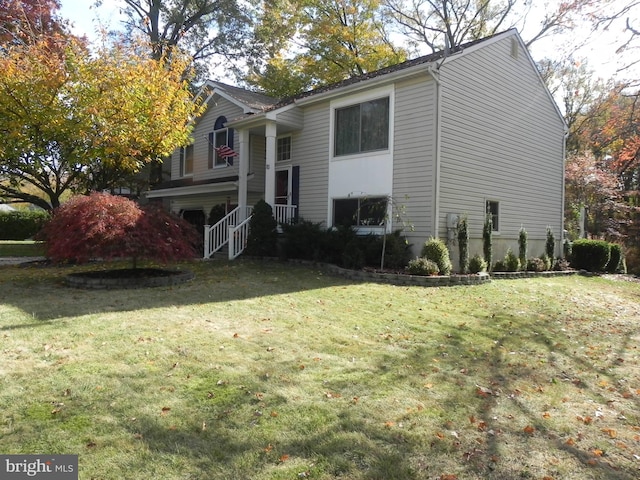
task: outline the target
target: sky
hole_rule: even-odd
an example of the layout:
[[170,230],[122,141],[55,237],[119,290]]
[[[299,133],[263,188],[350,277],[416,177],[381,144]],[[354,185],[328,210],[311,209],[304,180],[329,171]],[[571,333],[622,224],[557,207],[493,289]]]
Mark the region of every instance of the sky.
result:
[[[631,77],[636,80],[640,79],[640,65],[634,71],[621,73],[617,72],[624,60],[620,55],[616,55],[615,51],[625,37],[624,28],[624,22],[620,22],[607,31],[591,37],[585,32],[584,36],[589,39],[574,57],[581,62],[584,58],[589,68],[595,71],[596,75],[606,80],[616,77],[621,80]],[[114,29],[118,27],[123,17],[119,13],[119,8],[124,3],[117,0],[103,0],[102,5],[98,10],[93,7],[94,0],[61,0],[61,15],[72,22],[74,26],[73,33],[80,35],[86,35],[91,40],[96,38],[101,26],[110,29]],[[533,44],[530,50],[534,60],[540,60],[545,57],[553,58],[565,54],[567,49],[572,50],[572,36],[567,36],[563,39],[554,38],[549,40],[542,40]],[[534,4],[538,6],[538,14],[544,15],[544,6],[548,3],[556,3],[561,0],[533,0]],[[640,5],[632,16],[636,20],[635,25],[640,26]],[[620,4],[628,0],[615,0]],[[636,51],[634,57],[640,56]]]

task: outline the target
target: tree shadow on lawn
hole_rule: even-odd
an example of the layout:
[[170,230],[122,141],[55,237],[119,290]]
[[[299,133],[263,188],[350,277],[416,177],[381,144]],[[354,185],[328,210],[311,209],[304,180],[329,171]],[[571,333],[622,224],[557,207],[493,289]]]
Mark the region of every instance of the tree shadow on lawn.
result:
[[[515,344],[510,336],[487,338],[495,345],[484,352],[475,350],[474,354],[485,354],[479,359],[471,359],[469,353],[450,357],[445,377],[457,383],[461,390],[444,401],[452,409],[469,408],[466,432],[473,439],[456,437],[454,443],[465,473],[458,478],[479,477],[502,479],[545,478],[581,478],[631,480],[638,477],[638,468],[628,444],[616,440],[616,428],[625,427],[628,431],[627,440],[637,439],[637,417],[626,419],[623,414],[637,412],[640,407],[639,396],[626,394],[629,378],[619,371],[622,355],[632,356],[636,347],[632,345],[631,332],[622,336],[615,355],[605,364],[599,365],[586,359],[566,343],[560,343],[561,333],[527,320],[515,321],[512,315],[502,320],[509,323],[516,334],[533,340],[534,349],[523,352],[506,352],[503,346]],[[447,337],[457,353],[470,351],[470,339],[461,338],[455,331]],[[573,469],[569,476],[559,466],[570,461]],[[563,416],[574,424],[554,423],[554,418]],[[442,424],[443,431],[454,426],[448,421]],[[444,369],[448,359],[441,359],[440,368]],[[524,359],[517,360],[519,354],[524,354]],[[518,451],[523,446],[528,449]]]
[[[511,361],[500,347],[509,343],[508,337],[496,338],[494,348],[469,350],[474,340],[452,327],[446,335],[447,348],[404,341],[401,354],[390,357],[382,348],[371,354],[363,368],[340,373],[340,378],[317,382],[306,399],[288,398],[280,393],[281,384],[257,374],[261,367],[222,386],[216,384],[217,373],[201,379],[196,387],[179,390],[184,406],[198,405],[198,415],[181,412],[177,406],[166,413],[136,415],[135,422],[126,421],[119,427],[130,432],[156,460],[150,468],[147,455],[131,458],[128,465],[138,471],[179,465],[195,478],[317,478],[335,478],[400,480],[442,478],[483,479],[518,480],[524,478],[571,478],[627,480],[637,479],[637,467],[626,457],[624,464],[616,464],[626,452],[616,448],[607,433],[605,420],[594,419],[592,425],[574,419],[576,431],[590,429],[589,435],[601,435],[601,442],[579,441],[577,435],[545,418],[547,409],[559,416],[563,403],[540,405],[537,398],[557,385],[542,377],[535,363],[543,356],[563,357],[581,372],[563,382],[563,394],[583,398],[596,410],[600,406],[610,409],[612,396],[632,409],[640,408],[637,399],[624,399],[613,391],[606,395],[592,382],[606,375],[611,381],[623,379],[615,373],[616,363],[599,366],[577,357],[569,348],[558,346],[551,334],[537,334],[535,351],[523,352],[523,361]],[[272,371],[291,370],[291,359],[269,366]],[[610,451],[599,457],[592,452],[603,443],[611,443]],[[524,321],[514,324],[524,336],[533,333]],[[551,374],[560,379],[566,373],[558,362]],[[560,466],[563,462],[572,464],[569,475]],[[127,386],[133,392],[139,389],[134,385]]]
[[[44,322],[61,318],[100,313],[121,312],[189,305],[197,305],[248,299],[265,296],[281,295],[298,291],[320,289],[338,285],[348,285],[356,282],[325,274],[319,268],[269,261],[237,260],[233,262],[220,261],[183,263],[176,267],[180,269],[189,269],[195,272],[195,279],[187,283],[170,287],[159,287],[139,289],[101,290],[71,288],[63,282],[67,273],[97,269],[97,265],[77,267],[0,267],[0,303],[12,305],[26,313],[30,318]],[[0,327],[0,331],[6,329],[21,328],[21,324]],[[113,264],[103,264],[101,268],[114,268]]]

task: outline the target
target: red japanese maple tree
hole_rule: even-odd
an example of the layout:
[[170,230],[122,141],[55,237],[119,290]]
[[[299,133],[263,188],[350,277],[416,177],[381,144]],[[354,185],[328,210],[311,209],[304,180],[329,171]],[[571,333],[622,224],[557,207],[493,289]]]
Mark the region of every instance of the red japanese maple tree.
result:
[[135,202],[124,197],[101,193],[93,193],[87,196],[77,196],[60,206],[37,237],[45,241],[46,255],[56,263],[68,261],[83,263],[93,259],[131,258],[136,269],[138,259],[148,259],[165,263],[172,261],[197,257],[197,248],[202,241],[192,225],[178,217],[169,213],[154,205],[141,207]]

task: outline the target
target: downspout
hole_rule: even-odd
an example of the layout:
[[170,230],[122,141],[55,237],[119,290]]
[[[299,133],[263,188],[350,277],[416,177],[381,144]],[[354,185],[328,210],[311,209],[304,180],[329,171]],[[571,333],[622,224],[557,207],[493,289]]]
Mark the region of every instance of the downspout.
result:
[[439,77],[439,64],[437,68],[431,63],[428,68],[428,72],[435,82],[436,91],[435,100],[435,154],[433,174],[433,207],[432,212],[433,216],[431,237],[439,238],[439,224],[440,202],[440,178],[441,156],[441,81]]
[[560,223],[561,227],[561,233],[560,258],[564,258],[565,246],[565,233],[564,222],[566,194],[565,190],[566,180],[566,142],[569,135],[569,131],[566,125],[565,126],[562,147],[562,191],[561,196],[562,202]]

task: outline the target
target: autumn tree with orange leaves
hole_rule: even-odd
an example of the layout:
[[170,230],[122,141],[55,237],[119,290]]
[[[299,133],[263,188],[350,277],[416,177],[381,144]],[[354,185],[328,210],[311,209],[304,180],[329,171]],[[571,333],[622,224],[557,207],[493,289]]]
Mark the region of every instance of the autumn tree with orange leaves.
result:
[[174,58],[171,63],[150,59],[140,46],[106,45],[90,54],[80,41],[68,36],[62,36],[52,45],[51,36],[43,36],[28,43],[10,44],[0,51],[0,154],[0,198],[10,202],[29,202],[50,211],[60,205],[62,195],[69,192],[82,193],[116,187],[127,177],[138,172],[148,163],[169,154],[176,148],[189,142],[192,119],[200,114],[203,107],[193,100],[187,83],[183,78],[186,62]]
[[626,245],[630,270],[640,270],[640,92],[630,90],[626,84],[619,84],[582,113],[579,130],[575,132],[576,143],[581,147],[580,153],[568,159],[566,173],[567,185],[567,224],[571,224],[571,209],[581,201],[587,207],[587,236],[603,237]]
[[59,15],[60,4],[59,0],[1,0],[0,5],[0,45],[30,43],[38,38],[50,38],[66,33],[66,23]]

